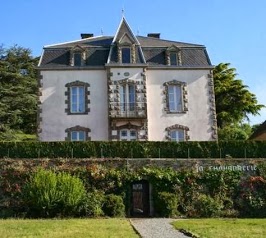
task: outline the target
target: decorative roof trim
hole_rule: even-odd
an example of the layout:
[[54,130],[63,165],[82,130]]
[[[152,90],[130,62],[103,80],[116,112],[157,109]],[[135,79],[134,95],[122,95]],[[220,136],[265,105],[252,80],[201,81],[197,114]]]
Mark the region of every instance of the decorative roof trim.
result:
[[83,47],[79,45],[77,45],[73,46],[70,50],[70,51],[74,51],[78,50],[79,51],[83,51],[81,52],[85,51],[84,47]]
[[104,36],[97,36],[93,37],[87,38],[86,39],[82,39],[71,41],[60,43],[53,44],[49,45],[46,45],[42,48],[47,48],[51,47],[58,46],[71,43],[80,43],[86,41],[84,42],[88,41],[88,39],[95,39],[103,37]]
[[44,53],[44,49],[43,48],[41,56],[39,60],[37,68],[38,67],[40,67],[42,62]]
[[137,45],[141,45],[140,44],[137,38],[133,33],[131,29],[124,16],[123,16],[121,20],[118,28],[114,38],[113,39],[112,45],[113,44],[117,41],[117,39],[118,35],[123,24],[124,23],[128,29],[132,36],[132,37],[136,43]]
[[111,56],[113,51],[113,47],[111,47],[109,53],[107,61],[107,64],[109,64],[111,60]]
[[172,45],[165,50],[169,51],[180,51],[180,47],[177,47],[177,46],[173,44],[174,45]]

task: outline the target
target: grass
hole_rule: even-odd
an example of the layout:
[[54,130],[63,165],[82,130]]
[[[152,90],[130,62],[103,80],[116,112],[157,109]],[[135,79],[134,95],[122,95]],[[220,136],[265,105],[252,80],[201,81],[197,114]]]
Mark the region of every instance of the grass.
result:
[[83,238],[87,237],[108,238],[121,238],[119,237],[135,238],[139,237],[135,232],[127,219],[77,219],[55,220],[51,219],[43,220],[30,220],[10,219],[5,220],[0,220],[0,238],[15,238],[19,237],[36,238],[53,238],[51,237],[61,238],[65,237],[70,238]]
[[214,238],[212,237],[219,238],[266,238],[266,219],[190,219],[188,220],[179,220],[172,223],[176,229],[183,229],[190,232],[198,237],[203,238]]

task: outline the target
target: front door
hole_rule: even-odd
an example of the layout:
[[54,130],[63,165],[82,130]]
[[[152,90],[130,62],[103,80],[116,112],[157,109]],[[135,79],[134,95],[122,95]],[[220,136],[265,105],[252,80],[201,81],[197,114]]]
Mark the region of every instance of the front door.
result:
[[140,180],[142,181],[136,181],[131,184],[131,216],[136,217],[148,217],[149,215],[150,210],[149,195],[149,185],[148,181],[144,180]]

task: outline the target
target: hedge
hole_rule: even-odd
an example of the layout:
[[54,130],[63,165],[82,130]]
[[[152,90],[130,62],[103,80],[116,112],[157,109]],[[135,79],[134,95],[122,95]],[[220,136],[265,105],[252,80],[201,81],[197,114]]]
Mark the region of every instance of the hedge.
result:
[[153,158],[223,158],[227,157],[238,158],[266,158],[266,141],[230,141],[208,142],[152,142],[140,142],[136,141],[130,142],[120,142],[90,141],[88,142],[0,142],[0,158],[72,158]]

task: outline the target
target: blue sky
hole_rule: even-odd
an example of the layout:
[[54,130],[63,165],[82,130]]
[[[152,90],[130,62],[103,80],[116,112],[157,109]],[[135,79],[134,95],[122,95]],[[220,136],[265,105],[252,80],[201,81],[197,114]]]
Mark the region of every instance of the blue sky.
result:
[[[223,62],[228,62],[237,69],[238,75],[256,96],[261,104],[266,104],[266,26],[266,0],[249,1],[245,0],[163,0],[134,0],[93,1],[85,0],[47,0],[43,1],[31,0],[1,0],[1,12],[0,43],[7,47],[17,44],[31,49],[34,56],[39,56],[44,45],[80,39],[80,33],[92,33],[99,36],[103,30],[103,35],[114,35],[121,19],[123,8],[128,22],[135,34],[144,35],[151,32],[161,32],[161,38],[190,43],[202,44],[206,46],[213,65]],[[266,109],[262,109],[261,116],[251,117],[251,124],[261,123],[266,119]]]

